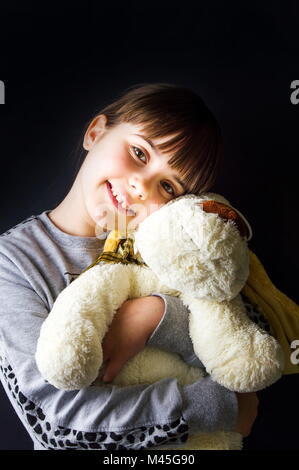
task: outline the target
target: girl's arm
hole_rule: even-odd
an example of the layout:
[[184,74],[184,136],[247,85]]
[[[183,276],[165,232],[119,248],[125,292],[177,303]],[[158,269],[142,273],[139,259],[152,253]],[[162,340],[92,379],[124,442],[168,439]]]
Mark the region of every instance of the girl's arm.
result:
[[35,443],[35,448],[46,449],[98,449],[107,450],[127,448],[136,449],[146,449],[158,445],[185,442],[189,433],[210,431],[222,429],[231,431],[235,429],[237,419],[238,405],[236,395],[211,380],[208,376],[191,385],[180,387],[175,378],[164,379],[150,385],[139,385],[120,388],[114,385],[98,387],[94,386],[76,391],[61,391],[45,382],[36,367],[35,358],[36,345],[42,323],[49,313],[45,304],[41,297],[32,287],[19,268],[9,258],[0,252],[0,332],[1,380],[5,390],[15,410]]
[[124,302],[117,311],[102,342],[103,352],[103,361],[105,364],[101,373],[101,379],[107,383],[111,382],[119,373],[126,363],[146,346],[154,346],[167,351],[179,354],[186,363],[193,366],[204,368],[202,362],[198,359],[193,350],[193,346],[188,331],[188,324],[189,312],[183,304],[178,298],[166,295],[156,293],[149,296],[130,299]]

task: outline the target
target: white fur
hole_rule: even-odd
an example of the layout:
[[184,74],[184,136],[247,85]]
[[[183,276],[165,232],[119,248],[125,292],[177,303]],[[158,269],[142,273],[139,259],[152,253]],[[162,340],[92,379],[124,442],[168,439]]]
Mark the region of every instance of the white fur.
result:
[[[202,361],[214,380],[232,390],[241,392],[256,391],[271,384],[280,378],[283,368],[282,350],[276,340],[263,331],[248,319],[239,294],[246,281],[249,271],[248,248],[232,221],[223,220],[215,214],[206,214],[198,204],[205,199],[213,199],[229,204],[222,196],[210,193],[200,197],[192,195],[184,196],[171,201],[143,221],[135,234],[135,248],[149,267],[130,265],[101,263],[84,272],[59,294],[48,317],[42,326],[36,352],[36,361],[42,376],[57,388],[69,390],[78,389],[95,383],[101,369],[103,357],[101,344],[116,311],[126,299],[149,295],[155,291],[180,297],[190,311],[190,333],[195,352]],[[201,379],[202,371],[188,366],[177,355],[154,348],[147,347],[128,362],[112,383],[122,386],[140,383],[152,383],[165,377],[176,377],[182,385]],[[206,435],[198,433],[181,448],[187,449],[216,448],[241,448],[240,434],[232,433],[211,433]]]
[[[206,199],[211,199],[212,195],[200,198],[193,195],[188,195],[177,199],[159,209],[143,221],[135,235],[135,243],[143,259],[163,282],[177,290],[198,298],[219,301],[234,298],[244,286],[249,274],[249,261],[246,241],[239,236],[238,230],[231,221],[225,222],[217,214],[204,212],[198,203]],[[228,202],[223,198],[218,198],[219,202]]]

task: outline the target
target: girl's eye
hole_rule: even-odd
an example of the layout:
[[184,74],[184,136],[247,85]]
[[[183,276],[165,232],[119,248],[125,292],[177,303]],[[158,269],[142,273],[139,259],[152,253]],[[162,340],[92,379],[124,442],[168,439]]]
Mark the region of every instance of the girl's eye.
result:
[[141,155],[145,157],[145,161],[144,163],[148,162],[147,161],[146,157],[144,153],[145,152],[140,151],[142,150],[137,147],[133,146],[132,148],[133,148],[134,153],[138,158],[139,159],[140,159],[138,155],[136,154],[135,149],[139,152],[141,153]]
[[[134,151],[136,150],[141,153],[141,158],[143,156],[145,158],[145,162],[144,163],[148,162],[147,161],[146,155],[144,153],[141,149],[135,146],[132,146],[133,151],[134,153],[140,161],[140,156],[139,158],[140,153],[138,156],[137,153]],[[166,182],[164,182],[172,192],[170,192],[166,189],[165,189],[167,193],[171,195],[172,196],[176,196],[174,188]],[[164,186],[163,186],[164,188],[166,187]]]
[[166,184],[172,191],[173,192],[169,192],[166,188],[167,193],[171,195],[171,196],[175,196],[175,192],[172,186],[170,185],[166,182],[163,183]]

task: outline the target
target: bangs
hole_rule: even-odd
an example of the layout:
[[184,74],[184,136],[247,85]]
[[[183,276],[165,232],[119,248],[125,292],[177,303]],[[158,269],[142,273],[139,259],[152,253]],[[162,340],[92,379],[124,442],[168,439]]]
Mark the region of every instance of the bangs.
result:
[[211,133],[211,127],[206,123],[202,127],[190,128],[190,124],[178,132],[176,123],[175,129],[168,124],[169,129],[162,129],[160,124],[150,123],[143,128],[144,134],[151,140],[172,136],[162,144],[156,146],[161,153],[171,154],[168,164],[177,171],[186,189],[185,194],[191,193],[199,195],[209,190],[214,183],[216,178],[216,168],[219,162],[222,151],[222,142],[220,130],[219,135],[215,127]]
[[171,168],[177,171],[186,189],[185,194],[191,193],[196,195],[200,195],[209,190],[214,183],[217,175],[216,171],[223,151],[221,131],[216,122],[206,122],[202,125],[191,125],[191,122],[182,125],[178,132],[178,121],[177,116],[172,120],[168,119],[161,124],[160,118],[152,120],[147,120],[148,116],[140,116],[136,117],[130,116],[129,121],[135,124],[143,126],[141,130],[144,136],[150,140],[170,138],[161,144],[154,144],[162,154],[171,154],[168,163]]

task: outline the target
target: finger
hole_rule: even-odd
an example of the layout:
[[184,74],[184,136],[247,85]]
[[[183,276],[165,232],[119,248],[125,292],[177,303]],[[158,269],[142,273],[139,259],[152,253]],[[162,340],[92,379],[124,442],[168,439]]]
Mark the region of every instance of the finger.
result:
[[112,349],[111,347],[107,341],[103,341],[102,344],[103,358],[103,362],[107,361],[111,355],[112,351]]
[[106,369],[109,362],[109,361],[108,357],[106,360],[104,360],[101,366],[101,369],[103,372],[104,373]]
[[98,377],[102,380],[103,375],[105,374],[106,368],[108,361],[108,360],[104,361],[103,362],[100,368],[99,367]]
[[103,381],[106,382],[110,382],[115,378],[122,368],[123,364],[118,363],[110,361],[107,366],[106,370],[103,376]]
[[107,360],[109,359],[109,351],[107,351],[107,350],[103,348],[103,358],[102,362],[104,363],[108,361]]

